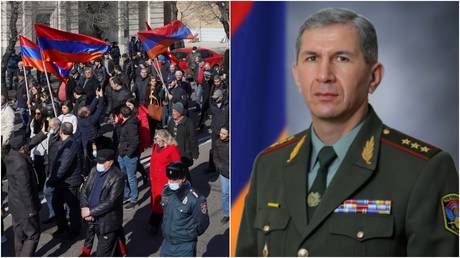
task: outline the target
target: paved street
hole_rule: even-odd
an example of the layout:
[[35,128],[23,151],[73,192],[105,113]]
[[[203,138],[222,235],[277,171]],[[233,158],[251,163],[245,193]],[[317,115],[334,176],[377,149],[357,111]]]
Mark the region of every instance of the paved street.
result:
[[[206,232],[199,238],[197,250],[197,256],[228,256],[229,244],[229,236],[228,223],[223,225],[220,221],[223,215],[221,204],[220,184],[216,173],[208,173],[207,168],[207,160],[209,156],[210,141],[200,144],[200,157],[192,169],[192,180],[197,191],[207,196],[210,219],[210,225]],[[127,241],[127,251],[129,256],[159,256],[159,249],[162,240],[161,231],[154,235],[150,235],[148,221],[150,214],[149,200],[150,196],[149,188],[143,185],[142,181],[139,177],[139,204],[135,210],[124,210],[124,228]],[[53,224],[52,226],[41,224],[42,232],[36,254],[38,256],[78,256],[85,234],[86,226],[83,226],[82,234],[76,239],[72,241],[65,241],[52,238],[52,233],[57,229]],[[13,239],[13,235],[11,223],[11,214],[4,219],[5,234],[8,239],[8,242],[2,244],[1,256],[14,256]],[[42,219],[47,217],[47,210],[43,205],[40,216]],[[145,158],[142,160],[147,161],[146,168],[148,169],[148,160]],[[151,152],[148,149],[143,156]]]

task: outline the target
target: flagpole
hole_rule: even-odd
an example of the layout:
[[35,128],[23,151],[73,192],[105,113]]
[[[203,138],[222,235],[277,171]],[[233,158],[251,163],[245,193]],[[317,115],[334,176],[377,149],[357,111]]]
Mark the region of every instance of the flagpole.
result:
[[55,117],[57,117],[57,114],[55,106],[54,99],[51,88],[48,75],[47,73],[46,66],[44,59],[42,57],[42,61],[46,78],[47,80],[48,89],[49,89],[50,96],[52,103],[54,114]]
[[31,115],[31,110],[29,106],[30,104],[30,100],[29,91],[27,78],[25,65],[23,65],[23,69],[25,81],[26,90],[27,100],[28,105],[29,115]]
[[[167,93],[170,95],[169,90],[168,92],[167,86],[164,82],[163,77],[161,72],[161,68],[159,64],[159,60],[158,62],[157,57],[156,57],[152,60],[154,60],[154,68],[160,76],[158,77],[160,77],[160,81],[161,81],[166,92]],[[155,66],[155,62],[158,66],[158,67]]]

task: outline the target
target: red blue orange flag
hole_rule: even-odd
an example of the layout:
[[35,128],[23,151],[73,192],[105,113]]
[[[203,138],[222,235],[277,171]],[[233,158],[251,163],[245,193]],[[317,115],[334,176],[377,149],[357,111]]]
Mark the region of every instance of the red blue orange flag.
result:
[[231,23],[232,49],[231,53],[232,85],[232,92],[244,92],[244,94],[232,94],[232,103],[238,103],[231,106],[231,114],[241,122],[232,123],[230,131],[233,136],[231,151],[231,191],[232,207],[231,216],[232,220],[231,227],[231,256],[235,255],[235,248],[246,195],[248,191],[252,165],[258,153],[285,135],[287,131],[286,124],[287,120],[285,106],[285,72],[286,68],[285,55],[285,2],[255,1],[248,2],[238,1],[231,1]]
[[[45,70],[39,48],[36,44],[27,38],[20,35],[19,38],[21,49],[22,60],[24,64],[24,66],[31,67],[35,68],[40,71],[45,72]],[[66,82],[70,71],[73,67],[73,63],[69,62],[44,62],[46,66],[46,71],[54,75],[62,81]]]
[[[190,30],[181,22],[176,20],[165,26],[146,31],[147,32],[138,32],[138,36],[141,41],[142,42],[147,53],[150,58],[154,58],[159,54],[166,52],[168,49],[168,47],[178,40],[187,39],[193,39],[194,37]],[[151,27],[146,23],[147,30]]]
[[110,46],[109,44],[102,40],[97,38],[85,35],[67,32],[48,27],[40,24],[35,24],[35,28],[37,37],[38,44],[40,48],[42,56],[45,61],[60,61],[84,63],[94,59],[102,55],[109,50]]
[[[166,49],[166,50],[163,54],[174,64],[178,64],[179,62],[175,56],[168,50],[170,49]],[[153,30],[150,25],[149,25],[147,21],[145,21],[145,26],[147,31],[151,31]]]

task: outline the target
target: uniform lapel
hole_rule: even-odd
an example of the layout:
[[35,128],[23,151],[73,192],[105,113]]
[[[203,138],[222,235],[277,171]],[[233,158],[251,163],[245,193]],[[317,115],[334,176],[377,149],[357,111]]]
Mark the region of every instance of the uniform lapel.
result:
[[347,199],[369,179],[376,167],[380,146],[380,137],[382,130],[382,123],[369,105],[369,114],[363,126],[350,147],[345,157],[336,174],[328,187],[326,192],[311,221],[308,225],[304,235],[304,239],[310,235],[343,201]]
[[293,159],[288,162],[289,157],[286,157],[285,174],[285,193],[287,205],[290,214],[299,233],[303,235],[306,231],[307,225],[307,209],[306,204],[307,182],[307,173],[308,171],[311,147],[310,138],[310,129],[307,129],[305,136],[305,140],[302,144],[297,155]]

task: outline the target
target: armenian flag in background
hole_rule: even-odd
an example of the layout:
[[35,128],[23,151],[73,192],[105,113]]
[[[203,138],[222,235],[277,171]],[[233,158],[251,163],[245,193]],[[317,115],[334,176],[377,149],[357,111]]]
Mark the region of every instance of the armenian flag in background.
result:
[[147,22],[145,23],[148,31],[142,32],[138,32],[138,36],[141,41],[142,42],[147,53],[150,58],[154,58],[159,54],[167,52],[169,46],[176,41],[184,39],[193,39],[194,37],[190,30],[181,22],[176,20],[160,28],[151,29]]
[[[19,35],[19,43],[20,41],[22,59],[24,66],[36,68],[38,71],[45,72],[41,55],[39,47],[33,42],[27,38],[23,36]],[[46,71],[54,75],[62,81],[66,82],[68,80],[68,76],[71,69],[72,69],[73,63],[69,62],[45,62],[46,67]]]
[[[170,62],[174,64],[178,64],[179,62],[175,56],[170,52],[168,48],[161,54],[163,54],[168,58]],[[147,31],[153,31],[153,30],[150,25],[149,25],[147,21],[145,21],[145,26]]]
[[35,28],[37,37],[38,44],[40,48],[42,56],[45,61],[60,61],[84,63],[94,59],[102,55],[109,50],[110,46],[109,44],[102,40],[97,38],[85,35],[67,32],[48,27],[40,24],[35,24]]
[[237,236],[246,194],[248,190],[248,185],[253,162],[257,154],[286,134],[285,89],[285,29],[285,4],[281,2],[231,2],[231,25],[232,32],[231,55],[232,75],[231,79],[232,97],[231,114],[232,118],[231,127],[231,177],[232,196],[231,231],[231,256],[234,256]]

